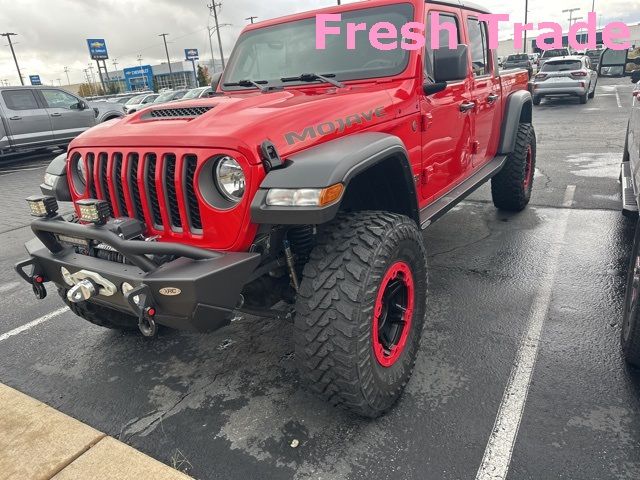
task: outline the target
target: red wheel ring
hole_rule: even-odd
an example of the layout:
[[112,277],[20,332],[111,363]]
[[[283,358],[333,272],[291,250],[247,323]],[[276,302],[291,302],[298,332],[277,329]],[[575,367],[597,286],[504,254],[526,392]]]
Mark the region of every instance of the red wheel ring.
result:
[[372,339],[375,358],[382,367],[391,367],[400,357],[406,345],[410,330],[414,307],[415,288],[413,276],[409,265],[403,261],[399,261],[391,265],[384,276],[379,289],[374,308]]

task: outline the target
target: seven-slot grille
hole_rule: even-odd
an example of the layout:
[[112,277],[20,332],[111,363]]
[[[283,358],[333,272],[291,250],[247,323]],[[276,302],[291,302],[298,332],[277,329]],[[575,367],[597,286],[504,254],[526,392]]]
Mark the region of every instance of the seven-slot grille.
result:
[[91,197],[106,200],[110,205],[114,217],[128,216],[141,220],[158,232],[184,232],[198,235],[202,235],[202,220],[194,183],[198,157],[193,154],[178,155],[174,153],[118,152],[109,153],[99,152],[86,153],[87,166],[91,176],[91,181],[88,186],[88,193]]

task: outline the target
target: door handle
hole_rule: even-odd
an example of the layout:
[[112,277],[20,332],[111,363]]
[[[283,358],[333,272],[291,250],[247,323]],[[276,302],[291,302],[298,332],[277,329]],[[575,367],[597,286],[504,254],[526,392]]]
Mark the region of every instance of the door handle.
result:
[[461,104],[459,108],[461,112],[465,113],[470,111],[474,109],[476,106],[475,102],[465,102]]
[[60,113],[53,113],[49,116],[54,117],[60,117],[63,115]]
[[490,104],[492,104],[496,102],[499,98],[500,97],[496,94],[492,94],[487,97],[487,102]]
[[22,120],[22,117],[20,116],[12,116],[14,117],[10,117],[9,120],[17,121],[18,120]]

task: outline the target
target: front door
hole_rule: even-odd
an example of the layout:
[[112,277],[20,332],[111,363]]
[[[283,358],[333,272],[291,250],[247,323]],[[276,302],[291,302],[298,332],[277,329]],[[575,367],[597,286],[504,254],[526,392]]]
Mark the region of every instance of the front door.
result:
[[[473,109],[464,109],[471,101],[470,85],[466,79],[458,82],[449,82],[445,90],[432,96],[421,95],[422,133],[422,159],[421,192],[423,200],[430,201],[444,194],[446,190],[463,179],[471,167],[471,148]],[[427,28],[431,27],[433,14],[438,11],[440,24],[453,24],[457,33],[456,44],[463,43],[461,32],[462,18],[460,9],[439,5],[427,13]],[[433,51],[427,46],[425,53],[425,76],[428,81],[433,81]],[[445,29],[440,29],[440,48],[449,48],[449,32]],[[431,34],[427,32],[427,39]]]
[[475,16],[467,15],[466,20],[469,36],[468,40],[473,73],[472,98],[475,104],[474,119],[474,129],[475,133],[472,147],[473,153],[473,168],[483,165],[494,157],[497,151],[500,131],[500,122],[501,90],[500,79],[495,74],[495,62],[488,45],[488,32],[486,22],[480,22]]
[[38,91],[42,94],[48,112],[50,116],[52,124],[54,139],[68,142],[89,128],[95,125],[95,113],[92,108],[87,108],[81,109],[80,105],[85,104],[80,99],[62,90],[56,89],[42,89]]
[[52,126],[48,112],[38,102],[34,90],[30,88],[2,90],[2,97],[5,108],[6,120],[5,124],[12,146],[17,147],[35,147],[48,145],[53,142]]

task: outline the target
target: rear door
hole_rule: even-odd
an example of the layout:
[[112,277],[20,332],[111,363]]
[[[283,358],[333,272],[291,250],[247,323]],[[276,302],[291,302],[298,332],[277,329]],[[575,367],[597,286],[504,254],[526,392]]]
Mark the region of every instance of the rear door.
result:
[[63,90],[55,89],[40,89],[37,91],[41,94],[51,120],[54,138],[61,141],[66,142],[71,140],[92,126],[96,123],[94,110],[91,108],[80,109],[80,104],[85,102]]
[[52,125],[47,111],[42,104],[38,102],[34,89],[27,88],[2,90],[1,94],[4,106],[5,125],[11,144],[15,147],[45,146],[53,143]]
[[[423,199],[429,201],[440,196],[460,181],[471,167],[471,139],[472,119],[470,110],[462,111],[460,106],[472,102],[468,79],[449,83],[445,90],[433,95],[420,94],[420,105],[422,116],[422,160],[421,191]],[[453,24],[457,33],[457,44],[463,43],[462,26],[462,18],[460,9],[437,4],[427,12],[427,30],[432,25],[432,16],[438,11],[440,24]],[[433,51],[427,42],[424,62],[425,76],[428,82],[433,79]],[[449,48],[449,32],[443,29],[440,33],[440,48]],[[427,31],[427,39],[431,32]]]
[[472,116],[474,137],[472,147],[472,163],[474,168],[483,165],[492,159],[497,151],[500,129],[500,107],[502,99],[500,79],[496,74],[495,62],[488,44],[488,28],[486,22],[480,22],[477,17],[469,12],[465,12],[465,19],[467,27],[469,49],[473,74],[471,89],[472,101],[476,104]]

